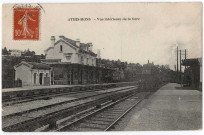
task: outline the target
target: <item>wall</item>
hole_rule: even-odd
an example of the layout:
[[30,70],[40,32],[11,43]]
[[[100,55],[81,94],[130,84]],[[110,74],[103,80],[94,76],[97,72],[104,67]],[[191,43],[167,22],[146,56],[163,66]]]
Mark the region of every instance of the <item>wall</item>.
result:
[[111,71],[107,69],[103,69],[95,67],[88,66],[82,65],[66,64],[61,65],[55,64],[56,65],[51,65],[52,69],[53,67],[54,77],[54,84],[57,85],[67,85],[72,84],[70,85],[77,84],[94,84],[103,82],[112,81],[112,71],[110,72]]
[[[80,60],[80,64],[94,66],[96,66],[96,57],[90,56],[92,55],[84,54],[80,54],[79,57]],[[81,61],[81,55],[83,58],[83,64]],[[88,59],[88,64],[87,61],[87,57]],[[92,60],[93,60],[93,61],[92,62]]]
[[[40,69],[42,70],[38,69],[40,70],[36,69],[32,69],[31,72],[32,75],[31,78],[32,85],[40,85],[39,78],[40,73],[43,73],[42,80],[42,85],[44,85],[44,77],[46,77],[46,72],[48,75],[47,77],[50,77],[50,83],[51,81],[51,74],[50,70],[44,70]],[[36,83],[34,83],[34,75],[36,72]]]
[[[50,83],[51,81],[51,74],[50,70],[44,70],[32,69],[24,65],[20,65],[22,66],[17,67],[15,73],[15,79],[16,81],[19,77],[20,80],[22,80],[22,85],[25,86],[40,85],[39,80],[39,74],[42,73],[43,73],[42,80],[42,85],[44,85],[44,77],[46,77],[46,72],[48,75],[47,77],[50,77]],[[36,72],[36,83],[34,83],[34,75]]]
[[54,84],[57,85],[63,85],[68,84],[68,77],[67,79],[68,75],[68,69],[63,66],[57,66],[53,68],[53,74],[54,72],[53,78]]
[[22,80],[22,85],[24,86],[31,85],[32,84],[31,77],[31,73],[30,68],[24,65],[20,65],[22,66],[17,67],[15,73],[15,79],[16,81],[19,77],[20,80]]
[[53,48],[49,49],[46,53],[46,59],[55,59],[55,58],[53,54]]

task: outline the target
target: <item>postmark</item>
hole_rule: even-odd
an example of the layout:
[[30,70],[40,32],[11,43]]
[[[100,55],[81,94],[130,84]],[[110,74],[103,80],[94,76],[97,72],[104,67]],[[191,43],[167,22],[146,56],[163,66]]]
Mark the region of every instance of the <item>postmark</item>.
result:
[[39,36],[40,20],[40,9],[38,8],[13,8],[14,16],[14,20],[13,18],[14,24],[13,22],[14,27],[13,32],[13,36],[14,40],[39,40]]

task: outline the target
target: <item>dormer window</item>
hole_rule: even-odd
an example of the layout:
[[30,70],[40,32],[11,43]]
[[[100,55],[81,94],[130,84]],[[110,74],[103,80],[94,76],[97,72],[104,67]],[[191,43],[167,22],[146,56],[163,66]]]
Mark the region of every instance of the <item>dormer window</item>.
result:
[[60,52],[63,52],[63,47],[64,46],[60,45]]
[[71,56],[66,56],[66,60],[70,60],[71,58]]

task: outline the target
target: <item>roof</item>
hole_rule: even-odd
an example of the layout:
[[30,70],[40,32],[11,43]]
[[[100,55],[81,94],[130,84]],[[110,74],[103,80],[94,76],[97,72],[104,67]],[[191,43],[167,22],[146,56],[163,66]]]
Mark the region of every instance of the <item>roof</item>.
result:
[[44,69],[49,70],[51,68],[46,64],[34,62],[26,62],[34,67],[31,68],[34,69]]
[[19,53],[23,52],[20,50],[14,49],[12,50],[8,50],[11,52],[21,52]]
[[92,55],[90,56],[95,56],[96,57],[98,55],[93,52],[89,50],[88,51],[81,49],[78,51],[81,53],[86,53]]
[[50,70],[50,66],[46,64],[34,62],[24,62],[24,61],[14,66],[14,68],[16,68],[22,65],[26,65],[28,67],[32,69],[39,69]]
[[[88,43],[81,43],[79,44],[81,45],[79,46],[76,45],[76,41],[68,38],[64,36],[58,36],[73,46],[80,49],[79,52],[82,53],[86,53],[96,57],[98,55],[93,52],[89,50],[87,51],[82,49],[79,47],[81,46],[86,46],[90,47],[90,44]],[[55,45],[57,43],[56,41]]]
[[[59,36],[61,39],[56,42],[55,43],[54,45],[58,44],[59,42],[63,42],[68,45],[74,49],[79,48],[79,52],[82,53],[86,53],[92,55],[90,56],[95,56],[95,57],[98,55],[93,52],[89,50],[87,51],[82,49],[81,47],[89,46],[87,47],[93,46],[89,44],[91,43],[80,43],[80,45],[79,47],[76,43],[77,41],[70,39],[64,36]],[[53,47],[49,47],[44,51],[46,52],[51,49],[53,49]]]
[[51,49],[55,47],[49,47],[44,51],[46,52]]
[[[61,38],[72,45],[77,48],[78,48],[80,47],[76,45],[76,41],[63,36],[58,36]],[[79,43],[82,44],[84,43]]]
[[77,63],[70,63],[64,62],[60,62],[58,63],[50,63],[48,64],[52,67],[58,67],[56,66],[61,67],[63,66],[68,67],[78,67],[82,69],[87,68],[103,69],[106,70],[115,70],[113,69],[107,68],[95,66],[89,65],[85,65]]
[[182,61],[182,65],[191,66],[195,65],[199,65],[199,63],[198,58],[193,58],[191,59],[185,59]]

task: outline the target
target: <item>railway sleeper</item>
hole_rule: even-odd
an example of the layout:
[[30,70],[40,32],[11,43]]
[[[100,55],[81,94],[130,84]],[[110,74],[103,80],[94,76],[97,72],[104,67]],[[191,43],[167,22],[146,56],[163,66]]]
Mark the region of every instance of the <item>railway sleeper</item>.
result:
[[94,121],[92,120],[85,120],[85,122],[95,124],[100,124],[105,125],[109,124],[109,122],[101,121],[97,120],[99,121],[95,120]]
[[[64,131],[64,129],[69,129],[70,128],[66,126],[65,128],[58,130],[59,131]],[[77,121],[73,123],[75,124],[74,125],[78,123],[78,121]],[[91,115],[87,116],[90,117],[91,117]],[[72,125],[71,122],[70,124]],[[104,104],[106,104],[105,102]],[[82,121],[84,121],[83,119]],[[110,102],[109,101],[109,103],[110,103]],[[81,120],[80,119],[80,121],[81,121]],[[93,122],[93,121],[92,120],[92,122]],[[103,122],[104,124],[104,121]],[[65,126],[65,125],[64,124],[64,126]],[[67,127],[68,128],[66,128],[66,127]]]
[[108,126],[103,124],[99,124],[85,123],[81,123],[80,122],[79,127],[86,128],[94,128],[95,130],[95,128],[99,129],[103,129],[107,127]]
[[91,120],[96,121],[102,121],[107,122],[111,122],[114,121],[108,118],[95,117],[94,117],[92,118],[91,119]]
[[101,108],[101,104],[97,105],[96,106],[97,109]]
[[[100,124],[105,124],[103,123],[107,124],[113,120],[110,121],[110,119],[106,119],[106,121],[103,120],[105,119],[98,118],[100,119],[95,120],[97,119],[92,120],[92,118],[91,120],[92,114],[91,114],[89,115],[88,116],[83,118],[72,122],[69,124],[62,125],[61,128],[60,128],[55,131],[69,131],[70,127],[73,127],[73,125],[77,124],[77,123],[85,121],[86,123],[87,119],[86,121],[87,118],[91,118],[89,120],[92,124],[93,123],[97,124],[97,122]],[[114,105],[115,104],[112,104],[106,107],[104,108],[108,108]],[[99,112],[103,113],[104,112],[103,109],[101,110],[96,111]],[[118,100],[119,102],[123,100]],[[85,120],[84,118],[85,118],[86,118]]]
[[67,130],[71,132],[72,131],[85,131],[83,132],[90,131],[88,132],[93,131],[101,131],[101,129],[95,129],[85,128],[81,128],[83,127],[78,128],[72,127],[74,128],[70,128],[70,130]]
[[109,117],[113,118],[117,117],[120,113],[116,114],[112,114],[110,111],[109,114],[99,114],[95,116],[104,117],[108,117],[109,119]]

